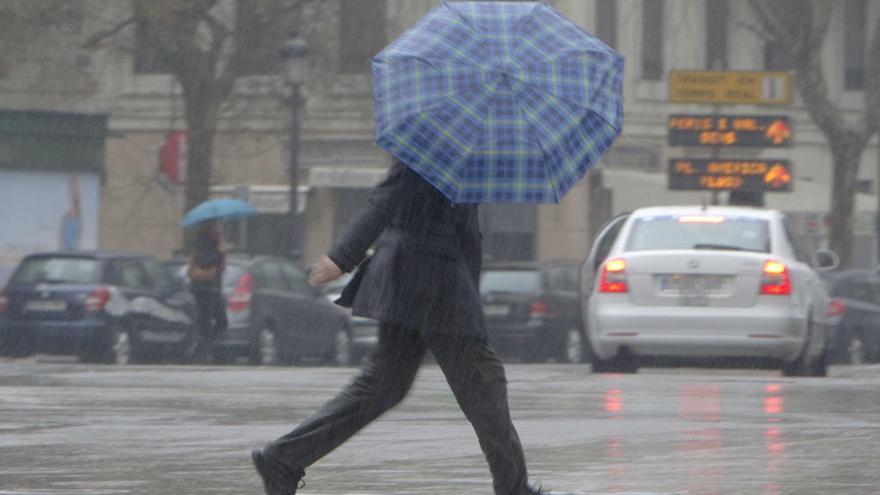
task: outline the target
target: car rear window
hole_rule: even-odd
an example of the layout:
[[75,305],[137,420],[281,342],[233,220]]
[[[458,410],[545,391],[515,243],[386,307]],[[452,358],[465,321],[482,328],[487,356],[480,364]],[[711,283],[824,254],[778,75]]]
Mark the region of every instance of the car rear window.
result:
[[70,257],[42,257],[25,259],[13,276],[10,282],[24,284],[47,283],[73,283],[88,284],[97,283],[99,279],[99,270],[100,264],[98,259]]
[[[225,268],[223,279],[223,287],[234,287],[245,271],[245,266],[238,264],[228,263]],[[184,282],[188,282],[187,272],[188,270],[188,264],[185,263],[177,267],[173,268],[173,276]]]
[[227,264],[225,268],[223,279],[223,287],[234,287],[238,282],[241,277],[245,272],[245,268],[243,265],[235,264]]
[[639,218],[635,220],[627,240],[626,251],[672,250],[687,249],[727,250],[761,252],[765,253],[770,252],[769,224],[766,220],[753,218],[704,215],[684,215],[680,216],[659,216]]
[[483,273],[480,286],[481,293],[486,294],[494,292],[506,292],[525,293],[538,292],[540,289],[540,273],[536,271],[524,270],[491,270]]

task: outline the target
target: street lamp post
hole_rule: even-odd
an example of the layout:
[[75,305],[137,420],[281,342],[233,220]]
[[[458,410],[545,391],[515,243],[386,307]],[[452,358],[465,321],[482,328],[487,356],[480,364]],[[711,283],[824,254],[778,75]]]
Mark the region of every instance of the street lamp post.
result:
[[289,158],[288,166],[289,182],[289,212],[291,224],[291,248],[292,254],[296,259],[301,256],[301,244],[298,214],[299,157],[300,125],[300,112],[304,103],[299,90],[306,80],[308,75],[308,48],[306,42],[298,36],[294,35],[280,46],[279,53],[282,61],[286,101],[290,107]]

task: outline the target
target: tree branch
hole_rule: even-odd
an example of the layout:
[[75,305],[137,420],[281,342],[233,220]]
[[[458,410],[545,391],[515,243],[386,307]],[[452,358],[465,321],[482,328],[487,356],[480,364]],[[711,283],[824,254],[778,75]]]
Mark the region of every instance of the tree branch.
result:
[[90,49],[95,47],[106,39],[114,36],[126,27],[138,21],[134,15],[128,18],[110,28],[95,34],[86,39],[82,46],[83,48]]
[[805,34],[809,41],[809,45],[814,47],[821,48],[829,27],[832,16],[834,2],[822,0],[814,0],[812,3],[812,28]]
[[777,20],[775,16],[768,6],[764,2],[764,0],[749,0],[750,5],[764,27],[769,33],[772,38],[779,39],[787,38],[788,36],[787,30]]

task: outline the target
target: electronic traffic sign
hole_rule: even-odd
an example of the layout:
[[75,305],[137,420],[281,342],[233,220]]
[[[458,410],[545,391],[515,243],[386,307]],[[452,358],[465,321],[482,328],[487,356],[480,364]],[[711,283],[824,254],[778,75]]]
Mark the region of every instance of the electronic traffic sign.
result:
[[756,160],[694,159],[672,159],[669,163],[669,189],[674,190],[745,191],[768,192],[790,192],[793,187],[793,171],[791,163],[787,160]]
[[792,128],[788,116],[771,116],[763,115],[757,116],[735,115],[670,115],[668,119],[668,143],[672,146],[754,147],[784,147],[791,146],[792,138]]

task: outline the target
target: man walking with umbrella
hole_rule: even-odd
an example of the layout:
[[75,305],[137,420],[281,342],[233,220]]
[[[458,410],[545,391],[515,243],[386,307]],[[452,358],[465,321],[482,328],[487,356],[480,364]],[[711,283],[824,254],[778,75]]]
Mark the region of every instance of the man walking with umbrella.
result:
[[[339,302],[353,307],[353,314],[380,320],[380,343],[357,378],[336,397],[291,432],[253,452],[252,457],[268,495],[294,495],[307,467],[327,454],[404,398],[428,349],[433,354],[464,413],[473,426],[491,471],[495,495],[527,495],[539,492],[529,485],[521,443],[510,417],[504,368],[486,338],[479,292],[481,252],[476,203],[558,201],[612,143],[621,129],[620,101],[622,57],[580,29],[546,4],[521,2],[444,2],[372,60],[378,144],[397,158],[387,178],[371,192],[367,208],[316,265],[309,279],[313,285],[326,283],[360,266]],[[368,248],[375,244],[375,255],[364,261]]]
[[476,206],[455,206],[410,168],[395,162],[387,179],[372,192],[368,207],[326,257],[321,258],[311,275],[310,283],[324,284],[355,268],[362,261],[368,248],[378,239],[376,252],[355,278],[357,287],[350,287],[342,298],[352,298],[354,312],[380,320],[380,343],[357,378],[336,397],[296,429],[253,454],[268,495],[294,494],[307,466],[320,459],[405,397],[427,350],[431,351],[444,373],[463,412],[474,427],[491,469],[497,495],[529,495],[522,447],[509,415],[504,368],[486,339],[478,290],[481,254]]

